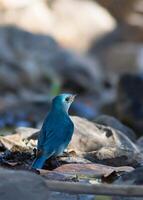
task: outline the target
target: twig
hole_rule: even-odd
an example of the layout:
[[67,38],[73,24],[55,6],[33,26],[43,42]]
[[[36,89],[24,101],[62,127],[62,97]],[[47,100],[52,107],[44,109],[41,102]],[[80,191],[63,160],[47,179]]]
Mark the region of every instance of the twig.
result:
[[143,197],[143,186],[129,185],[117,185],[99,184],[90,184],[76,183],[57,181],[52,181],[46,180],[46,184],[47,184],[49,190],[62,192],[76,194],[90,194],[99,195],[118,196],[126,196]]

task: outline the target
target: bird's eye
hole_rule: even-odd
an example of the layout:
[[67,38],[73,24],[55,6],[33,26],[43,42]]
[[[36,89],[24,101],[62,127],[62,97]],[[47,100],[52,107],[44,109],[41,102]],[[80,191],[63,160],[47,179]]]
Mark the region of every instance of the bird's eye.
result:
[[69,102],[70,98],[71,97],[66,97],[65,100],[67,102]]

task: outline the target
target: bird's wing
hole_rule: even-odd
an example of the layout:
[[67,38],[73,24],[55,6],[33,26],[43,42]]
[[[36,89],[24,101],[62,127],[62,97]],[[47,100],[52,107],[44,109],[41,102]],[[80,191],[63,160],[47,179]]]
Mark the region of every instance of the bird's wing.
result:
[[56,144],[63,143],[61,142],[69,141],[71,138],[73,131],[74,127],[72,123],[64,123],[62,124],[58,125],[60,126],[56,125],[52,128],[54,129],[49,130],[51,131],[47,133],[49,134],[46,134],[45,140],[43,144],[43,146],[46,146],[47,144],[51,145],[49,144],[53,143],[54,140]]
[[38,137],[38,146],[37,144],[38,149],[42,149],[42,148],[44,145],[45,141],[49,140],[49,138],[51,138],[53,134],[53,127],[51,126],[50,117],[48,116],[45,120],[42,127],[40,131],[40,133]]
[[[50,117],[46,119],[45,123],[44,123],[39,135],[38,142],[38,149],[48,149],[54,145],[56,145],[61,144],[61,143],[66,141],[70,141],[73,131],[73,123],[66,118],[59,119],[59,121],[55,118],[55,116],[50,115]],[[58,123],[60,121],[62,121],[62,123]]]
[[41,130],[38,138],[38,146],[37,144],[38,148],[38,149],[42,149],[45,144],[45,142],[48,140],[49,141],[51,137],[52,139],[53,133],[52,129],[50,129],[48,130],[44,131],[46,130]]

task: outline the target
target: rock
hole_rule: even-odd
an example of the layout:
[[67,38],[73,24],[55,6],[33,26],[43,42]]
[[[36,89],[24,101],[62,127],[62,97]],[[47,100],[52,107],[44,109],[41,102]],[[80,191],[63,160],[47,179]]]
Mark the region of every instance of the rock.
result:
[[[118,0],[114,1],[110,0],[105,1],[103,0],[96,0],[97,2],[103,6],[114,16],[118,23],[119,24],[124,24],[125,26],[129,25],[133,27],[133,31],[131,34],[131,35],[137,32],[138,32],[138,38],[141,37],[143,29],[143,23],[142,25],[143,15],[142,16],[143,8],[143,4],[142,0],[125,0],[127,1],[122,0]],[[120,9],[121,8],[123,9]],[[129,33],[130,35],[130,32]]]
[[98,4],[91,1],[69,0],[70,1],[62,0],[58,1],[56,0],[48,2],[43,0],[39,1],[34,1],[30,2],[26,0],[21,1],[11,0],[2,0],[0,4],[0,21],[1,25],[9,24],[16,25],[29,31],[39,33],[49,34],[56,38],[62,45],[67,47],[74,48],[77,50],[82,51],[86,50],[91,42],[92,42],[93,38],[97,38],[106,33],[114,29],[116,23],[112,16],[102,7]]
[[[84,158],[93,162],[98,162],[104,164],[115,166],[136,165],[142,161],[142,157],[138,148],[124,133],[116,129],[112,128],[108,126],[102,125],[88,121],[88,120],[78,117],[72,117],[72,121],[74,122],[75,128],[73,136],[71,141],[68,147],[68,151],[74,151],[78,159],[78,157]],[[32,135],[28,141],[34,142],[38,135],[37,132]],[[72,158],[72,162],[76,162],[76,163],[80,162],[84,163],[85,162],[77,159],[73,159]],[[66,159],[67,160],[63,160],[63,162],[71,162],[71,161]]]
[[[103,0],[95,0],[103,6],[114,16],[117,21],[117,25],[115,29],[109,33],[104,36],[94,41],[89,49],[90,55],[98,57],[102,65],[105,66],[106,74],[111,82],[116,82],[119,75],[126,73],[142,73],[142,63],[143,48],[142,44],[143,40],[143,14],[142,16],[143,8],[143,0],[128,0],[126,1],[122,0],[118,0],[114,1],[110,0],[105,1]],[[121,7],[122,9],[118,8]]]
[[143,177],[142,175],[143,171],[143,167],[139,167],[139,168],[133,170],[129,172],[125,172],[125,173],[120,176],[122,177],[118,177],[120,178],[114,183],[122,184],[122,183],[130,185],[142,185],[143,183]]
[[[121,75],[125,73],[137,73],[142,72],[142,69],[140,61],[140,55],[142,54],[142,50],[143,46],[139,44],[131,43],[118,43],[120,44],[116,44],[111,47],[107,49],[106,53],[103,55],[105,55],[104,59],[104,63],[106,63],[107,67],[107,71],[108,69],[110,73],[116,73],[119,75]],[[115,61],[119,60],[118,61],[118,62]],[[118,59],[121,58],[123,59]]]
[[18,199],[25,200],[25,199],[29,200],[33,199],[37,200],[41,199],[42,200],[47,200],[49,195],[49,192],[43,178],[42,178],[39,176],[38,175],[23,171],[18,171],[8,170],[0,168],[0,178],[1,182],[0,187],[1,198],[4,200],[8,200],[13,199],[17,200]]
[[[132,10],[134,6],[135,2],[136,2],[137,4],[138,0],[128,0],[124,1],[118,0],[116,2],[111,0],[103,1],[105,0],[96,0],[96,1],[110,11],[111,14],[115,17],[117,21],[121,23],[121,22],[126,21],[127,18],[132,11]],[[122,8],[123,9],[119,9],[120,5]]]
[[119,75],[121,75],[125,73],[142,73],[143,69],[142,67],[143,59],[143,47],[142,43],[143,39],[143,26],[141,27],[136,26],[124,23],[120,23],[114,30],[97,40],[93,41],[88,51],[88,53],[94,60],[94,56],[96,59],[98,58],[101,64],[104,68],[105,71],[106,69],[106,75],[109,80],[107,80],[111,83],[115,83],[118,79]]
[[89,178],[93,177],[100,178],[104,176],[105,177],[110,175],[114,171],[118,173],[125,172],[129,172],[133,170],[133,169],[134,168],[125,166],[123,167],[113,167],[105,165],[89,163],[84,163],[86,164],[69,164],[63,165],[55,169],[54,172],[64,173],[69,174],[76,174],[78,176],[79,174],[79,177],[86,176]]
[[8,170],[0,168],[0,177],[1,181],[0,188],[1,198],[4,200],[8,200],[12,199],[19,200],[17,199],[25,200],[25,199],[29,200],[33,199],[37,200],[41,199],[42,200],[67,200],[65,199],[72,200],[80,200],[78,199],[84,200],[82,199],[92,200],[94,199],[92,195],[75,195],[57,192],[52,192],[48,190],[48,186],[45,182],[43,178],[36,174],[25,171],[20,171]]
[[89,105],[85,103],[80,100],[78,101],[76,100],[73,105],[72,104],[71,110],[75,111],[75,113],[79,116],[89,119],[93,119],[97,114],[98,111],[94,110],[96,109],[92,107],[94,106]]
[[22,152],[29,152],[33,151],[33,149],[36,145],[36,141],[32,140],[30,140],[30,136],[31,136],[37,133],[38,129],[30,128],[26,128],[23,127],[15,129],[14,134],[10,135],[2,136],[0,138],[0,144],[1,148],[2,148],[13,151],[13,152],[17,151]]
[[117,93],[116,106],[116,112],[119,119],[129,126],[133,128],[138,136],[141,134],[142,134],[143,124],[143,108],[142,110],[143,104],[143,96],[141,91],[143,90],[143,80],[142,76],[138,75],[134,75],[126,74],[120,78],[118,85]]
[[143,153],[143,136],[142,136],[137,140],[136,144],[142,153]]
[[[84,158],[80,157],[78,157],[74,151],[65,152],[67,151],[65,151],[63,155],[59,157],[58,158],[59,162],[63,164],[74,164],[72,163],[77,164],[83,164],[92,163],[92,162]],[[65,153],[65,157],[64,155]]]
[[133,130],[123,124],[117,119],[111,116],[105,115],[100,115],[102,116],[97,116],[99,117],[95,118],[94,122],[107,126],[109,126],[120,131],[124,134],[134,142],[136,141],[136,135]]
[[[120,185],[124,184],[129,185],[142,185],[143,183],[143,175],[142,177],[143,171],[143,167],[139,167],[141,168],[138,168],[130,172],[126,172],[121,175],[114,183]],[[142,197],[114,197],[113,200],[142,200]]]
[[[44,177],[45,179],[52,180],[66,181],[75,182],[79,182],[89,184],[95,183],[98,184],[102,182],[102,180],[104,180],[104,184],[108,177],[113,176],[112,179],[115,179],[116,176],[126,171],[131,171],[134,169],[131,167],[112,167],[104,165],[94,164],[65,164],[67,165],[63,165],[58,168],[57,168],[51,172],[46,170],[40,170],[40,175]],[[79,195],[79,198],[77,199],[88,199],[88,196],[83,195]],[[95,199],[95,198],[96,197],[92,198]]]
[[103,66],[105,66],[106,74],[107,77],[111,83],[116,83],[119,77],[120,76],[126,74],[124,73],[128,73],[135,74],[142,73],[143,70],[142,65],[143,61],[142,57],[143,53],[143,46],[142,44],[134,43],[133,41],[125,42],[125,38],[121,43],[120,40],[122,38],[116,38],[115,34],[112,34],[112,35],[108,37],[104,40],[104,39],[100,41],[91,48],[90,52],[93,56],[96,55],[100,61]]
[[78,95],[76,96],[76,100],[74,102],[71,106],[70,111],[71,115],[75,115],[89,119],[92,119],[96,117],[99,112],[99,105],[101,102],[102,97],[102,93],[100,93],[100,97],[98,98],[96,93],[92,93],[92,94],[87,92],[83,95]]
[[[100,38],[99,39],[94,41],[91,45],[90,50],[90,54],[97,55],[99,56],[100,55],[103,60],[104,58],[104,52],[108,51],[109,48],[117,45],[120,44],[122,45],[123,43],[126,47],[126,44],[132,44],[137,45],[143,41],[142,30],[141,30],[137,27],[132,26],[127,24],[118,24],[118,25],[115,29],[104,36]],[[102,58],[102,54],[103,52],[103,56]]]
[[52,171],[43,170],[38,170],[41,176],[48,180],[64,181],[73,182],[91,183],[92,180],[97,182],[98,184],[102,182],[102,181],[107,182],[108,182],[109,177],[111,178],[112,175],[112,181],[110,178],[110,183],[114,181],[113,180],[117,179],[118,176],[125,172],[129,172],[134,170],[134,168],[126,166],[120,167],[113,167],[105,165],[89,163],[81,164],[77,164],[73,163],[71,164],[64,164],[57,168]]
[[38,170],[41,176],[45,178],[45,179],[59,181],[63,181],[74,182],[78,182],[78,179],[76,174],[73,174],[69,173],[69,174],[65,172],[64,174],[64,172],[60,172],[52,171],[45,170],[41,169],[43,170]]
[[141,156],[139,150],[135,144],[123,133],[118,130],[112,128],[108,126],[101,125],[93,123],[85,119],[77,117],[72,117],[75,126],[75,130],[73,135],[72,140],[69,146],[69,149],[75,151],[77,155],[81,155],[86,158],[93,161],[116,166],[127,165],[134,165],[134,164],[139,162]]
[[91,195],[77,194],[71,194],[65,193],[55,192],[51,192],[49,196],[49,199],[47,200],[68,200],[66,199],[71,200],[95,200],[95,195]]
[[22,139],[27,139],[34,134],[40,130],[35,128],[31,128],[25,127],[27,128],[23,127],[20,127],[16,128],[13,132],[13,134],[18,134],[21,138]]
[[43,94],[47,95],[47,88],[49,91],[49,95],[58,90],[59,91],[61,87],[67,89],[71,89],[72,84],[72,91],[74,86],[77,90],[76,93],[88,90],[89,91],[98,91],[102,87],[101,84],[102,75],[98,63],[95,64],[92,60],[84,56],[75,53],[69,50],[64,49],[58,45],[58,43],[51,37],[38,34],[33,34],[14,27],[0,27],[0,43],[1,47],[0,58],[0,90],[3,92],[4,88],[10,91],[14,91],[18,93],[21,98],[25,100],[29,100],[30,91],[33,91],[31,96],[35,96],[34,91],[39,94]]

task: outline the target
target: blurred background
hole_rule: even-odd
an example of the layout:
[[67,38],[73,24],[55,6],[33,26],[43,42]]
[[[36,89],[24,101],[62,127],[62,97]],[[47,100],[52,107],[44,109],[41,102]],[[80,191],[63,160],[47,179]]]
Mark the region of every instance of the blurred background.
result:
[[71,92],[78,95],[77,98],[70,111],[71,114],[85,117],[91,120],[101,114],[107,114],[117,118],[135,130],[138,135],[143,134],[143,31],[143,0],[39,0],[0,0],[0,128],[4,130],[10,128],[19,126],[38,127],[48,111],[50,106],[51,100],[54,96],[62,92]]

